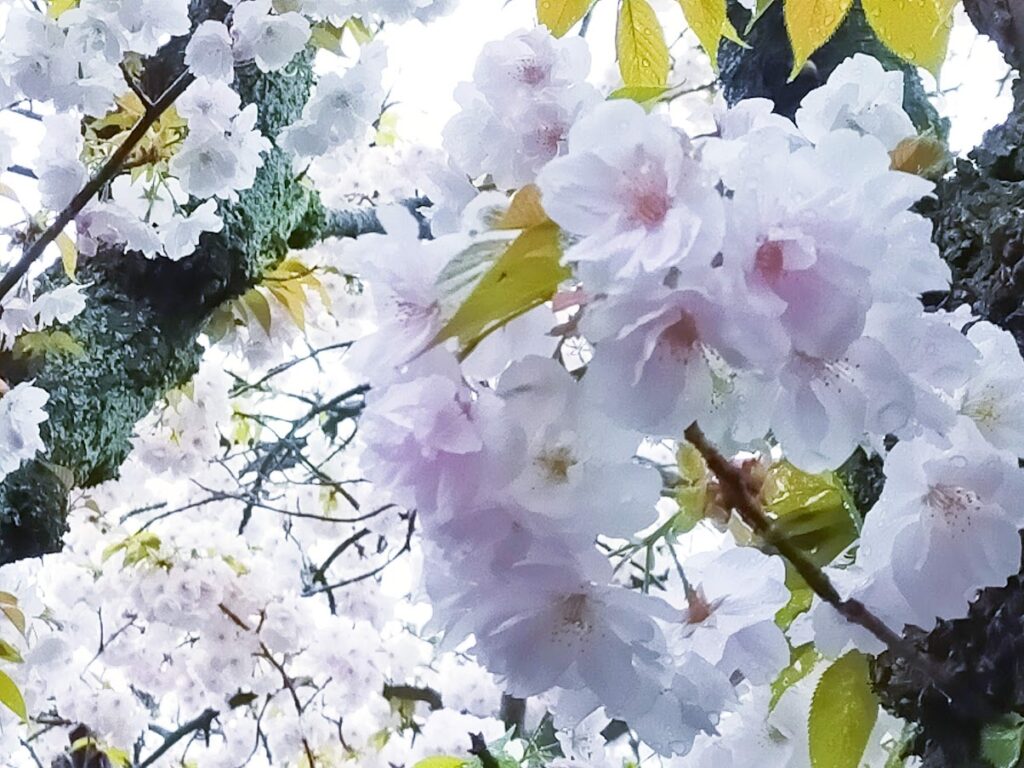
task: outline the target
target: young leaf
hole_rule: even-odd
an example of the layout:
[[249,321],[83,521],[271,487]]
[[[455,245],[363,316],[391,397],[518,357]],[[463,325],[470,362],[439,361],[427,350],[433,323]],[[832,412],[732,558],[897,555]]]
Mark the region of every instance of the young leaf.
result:
[[60,249],[60,261],[70,281],[75,282],[75,270],[78,269],[78,249],[75,245],[75,241],[68,237],[68,232],[60,232],[57,236],[57,248]]
[[1024,744],[1024,718],[1015,714],[1011,714],[1000,720],[984,725],[981,734],[981,754],[994,768],[1015,768],[1019,762]]
[[518,190],[513,196],[508,209],[495,224],[493,228],[506,230],[517,229],[525,229],[545,223],[549,219],[541,204],[540,190],[536,185],[530,184]]
[[268,301],[261,291],[257,288],[252,288],[240,297],[247,308],[254,316],[268,337],[270,336],[272,320],[271,309]]
[[917,0],[913,2],[894,2],[890,0],[863,0],[863,6],[868,22],[881,42],[902,58],[916,65],[921,66],[936,74],[945,58],[952,21],[952,11],[955,3],[950,0]]
[[666,86],[625,86],[612,92],[608,97],[609,100],[622,99],[627,99],[635,101],[649,111],[669,90]]
[[559,284],[569,276],[569,270],[560,264],[562,252],[559,227],[549,222],[523,231],[486,272],[433,341],[435,345],[451,338],[457,338],[462,355],[468,355],[483,338],[512,320],[548,300],[553,296]]
[[620,8],[616,38],[616,51],[621,75],[626,86],[662,86],[666,84],[670,68],[669,53],[662,28],[653,10],[646,0],[623,0]]
[[24,661],[20,653],[17,648],[8,642],[0,639],[0,659],[10,662],[17,663],[21,663]]
[[461,768],[466,762],[464,759],[452,756],[444,756],[443,755],[426,758],[416,763],[412,768]]
[[952,158],[945,143],[933,136],[922,135],[907,138],[900,142],[890,153],[892,170],[901,171],[935,181],[942,177],[952,164]]
[[560,37],[566,34],[588,11],[592,0],[537,0],[537,13],[539,23],[547,26],[555,37]]
[[851,651],[833,663],[822,676],[812,698],[808,725],[810,758],[813,768],[858,768],[877,718],[879,704],[870,686],[868,658],[857,651]]
[[26,628],[26,621],[25,616],[21,609],[14,605],[5,605],[0,605],[0,610],[17,630],[24,636]]
[[5,706],[21,718],[22,721],[27,721],[27,708],[19,688],[9,676],[0,671],[0,703]]
[[785,0],[784,9],[785,23],[790,40],[794,59],[790,79],[795,78],[811,55],[831,38],[849,11],[853,0]]
[[822,657],[812,643],[807,643],[791,650],[791,662],[779,675],[771,686],[772,694],[769,707],[773,709],[786,691],[794,685],[808,676],[813,670]]
[[685,17],[688,24],[709,56],[713,67],[717,70],[717,63],[718,51],[722,35],[728,20],[726,13],[726,0],[679,0]]

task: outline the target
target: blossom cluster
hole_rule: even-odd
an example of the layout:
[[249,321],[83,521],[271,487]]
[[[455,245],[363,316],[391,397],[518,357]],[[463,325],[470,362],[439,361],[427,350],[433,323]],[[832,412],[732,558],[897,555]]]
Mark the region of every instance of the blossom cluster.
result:
[[[677,446],[693,422],[728,454],[745,452],[814,473],[834,470],[860,447],[885,457],[886,490],[865,520],[854,565],[835,568],[835,580],[896,629],[964,615],[977,589],[1002,583],[1020,565],[1022,517],[1011,501],[1021,495],[1019,399],[1011,387],[1024,368],[1011,335],[962,312],[925,312],[919,296],[948,288],[949,272],[930,240],[930,223],[911,209],[932,183],[894,168],[890,151],[916,133],[902,106],[902,75],[861,54],[839,65],[829,82],[806,99],[793,122],[773,113],[770,101],[750,99],[720,113],[716,136],[698,140],[629,100],[596,101],[584,80],[587,64],[578,39],[557,40],[535,29],[487,46],[445,137],[454,167],[500,192],[484,192],[464,207],[461,231],[416,244],[410,223],[385,221],[389,236],[364,238],[367,281],[386,324],[354,350],[374,382],[361,432],[366,475],[420,515],[431,570],[426,576],[436,627],[451,645],[470,638],[475,656],[517,696],[551,695],[557,723],[580,724],[593,712],[628,723],[643,743],[662,755],[685,754],[736,710],[747,711],[790,660],[790,648],[811,640],[835,657],[855,646],[877,654],[882,645],[822,604],[784,634],[773,618],[790,599],[782,561],[748,546],[751,535],[732,530],[706,554],[675,557],[694,542],[673,530],[672,487],[652,453],[656,447]],[[505,192],[532,185],[547,216],[559,229],[570,274],[550,304],[531,310],[476,346],[461,347],[445,331],[474,281],[511,241],[500,222],[511,213]],[[639,585],[608,561],[646,550]],[[665,541],[673,557],[654,595],[655,543]]]

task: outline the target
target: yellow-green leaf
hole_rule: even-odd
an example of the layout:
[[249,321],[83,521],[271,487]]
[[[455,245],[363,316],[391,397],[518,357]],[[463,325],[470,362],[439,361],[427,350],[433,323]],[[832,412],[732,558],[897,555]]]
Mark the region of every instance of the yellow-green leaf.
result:
[[933,136],[921,135],[905,138],[890,153],[892,170],[902,171],[936,181],[948,170],[953,160],[945,143]]
[[616,50],[621,76],[626,86],[664,86],[667,81],[670,66],[669,53],[662,28],[653,10],[646,0],[623,0],[620,8],[616,38]]
[[665,86],[625,86],[612,92],[608,97],[609,100],[626,99],[634,101],[649,110],[655,104],[670,90]]
[[[784,9],[785,23],[790,40],[794,59],[790,79],[796,77],[810,56],[830,39],[846,16],[852,4],[852,0],[785,0]],[[894,0],[882,0],[894,4]]]
[[25,332],[18,336],[13,347],[12,354],[15,359],[32,358],[52,354],[65,354],[71,356],[79,356],[84,354],[84,348],[66,331],[51,329]]
[[494,225],[494,229],[525,229],[545,223],[549,218],[542,207],[540,190],[536,185],[530,184],[518,190],[513,196],[508,209]]
[[868,659],[858,651],[851,651],[833,663],[822,676],[812,698],[808,727],[810,757],[813,768],[858,768],[877,718],[879,705],[870,685]]
[[458,339],[461,353],[465,357],[486,336],[522,314],[550,299],[560,283],[571,274],[561,263],[562,250],[559,227],[549,222],[523,231],[487,271],[434,339],[433,345],[451,338]]
[[0,604],[13,605],[17,605],[18,601],[16,596],[8,592],[0,591]]
[[418,761],[412,768],[460,768],[467,762],[464,759],[452,756],[434,756]]
[[0,639],[0,659],[15,663],[22,663],[23,659],[17,648],[7,641]]
[[78,6],[78,0],[49,0],[47,12],[50,17],[57,20],[65,11]]
[[21,609],[13,605],[0,605],[0,610],[17,630],[24,635],[26,628],[26,621],[25,616]]
[[777,519],[776,526],[779,531],[802,549],[820,566],[828,565],[837,555],[847,548],[859,534],[860,518],[855,505],[839,478],[833,473],[809,474],[783,461],[775,464],[769,469],[764,487],[767,508]]
[[902,58],[936,74],[945,58],[952,18],[953,3],[949,0],[915,0],[911,2],[895,2],[891,0],[863,0],[863,6],[868,22],[881,42]]
[[360,17],[351,17],[344,23],[344,28],[347,29],[359,45],[363,45],[373,40],[374,34]]
[[554,36],[560,37],[566,34],[577,22],[581,20],[589,9],[592,0],[537,0],[537,13],[539,23],[546,25]]
[[726,0],[679,0],[685,17],[688,24],[709,56],[713,67],[717,70],[717,61],[719,45],[728,19],[726,13]]
[[794,685],[807,677],[813,670],[822,657],[812,643],[807,643],[791,650],[791,660],[789,665],[783,670],[772,684],[771,689],[770,710],[774,708],[785,692]]
[[241,297],[243,303],[256,319],[266,334],[270,335],[272,320],[272,315],[269,303],[261,291],[257,288],[252,288]]
[[344,27],[339,27],[327,21],[322,21],[313,25],[311,29],[310,42],[317,47],[335,54],[342,54],[342,47],[341,43],[344,31]]
[[13,680],[5,673],[0,670],[0,703],[5,706],[21,718],[22,721],[27,721],[27,708],[20,690]]

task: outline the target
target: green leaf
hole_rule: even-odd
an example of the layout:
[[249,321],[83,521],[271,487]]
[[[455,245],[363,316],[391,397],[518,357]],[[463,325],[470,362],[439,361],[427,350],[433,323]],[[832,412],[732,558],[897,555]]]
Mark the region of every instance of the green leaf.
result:
[[76,281],[76,273],[78,257],[78,252],[75,242],[64,232],[60,232],[56,238],[56,243],[59,249],[61,256],[62,265],[66,275],[72,282]]
[[791,564],[786,562],[786,585],[791,593],[790,602],[776,613],[775,622],[781,629],[785,630],[789,628],[798,616],[809,610],[812,604],[814,594],[812,590]]
[[441,271],[436,281],[440,293],[444,298],[445,307],[451,307],[451,314],[468,298],[473,288],[493,266],[514,240],[513,233],[504,231],[499,237],[491,237],[475,242],[452,258]]
[[822,657],[812,643],[807,643],[799,647],[791,650],[791,662],[778,676],[771,686],[772,695],[770,701],[770,710],[774,708],[785,692],[794,685],[807,677],[813,670]]
[[621,76],[626,86],[642,86],[651,87],[664,86],[667,82],[670,66],[669,53],[662,28],[653,10],[646,0],[623,0],[620,8],[616,38],[616,50]]
[[852,499],[835,473],[809,474],[786,462],[779,462],[770,468],[765,482],[766,506],[775,517],[778,530],[808,553],[817,565],[823,566],[828,564],[859,536],[860,518]]
[[511,230],[523,230],[546,223],[549,219],[541,203],[541,196],[539,188],[533,184],[529,184],[518,190],[513,196],[507,210],[494,225],[494,229]]
[[14,681],[5,673],[0,670],[0,704],[2,704],[16,714],[23,722],[27,722],[27,708],[20,690]]
[[77,357],[84,354],[84,349],[70,334],[62,330],[49,329],[22,333],[16,340],[11,354],[15,359],[32,358],[53,354],[64,354]]
[[322,21],[312,25],[310,40],[312,44],[318,48],[340,55],[342,52],[342,47],[341,43],[344,32],[344,26],[339,27],[327,21]]
[[24,660],[17,648],[5,640],[0,639],[0,659],[14,663],[22,663]]
[[467,762],[464,759],[452,756],[434,756],[422,760],[416,763],[412,768],[460,768]]
[[26,627],[26,619],[22,610],[16,606],[10,605],[0,605],[0,610],[12,625],[24,636]]
[[713,67],[717,72],[717,61],[719,45],[728,20],[726,12],[726,0],[679,0],[685,17],[688,24],[709,56]]
[[868,22],[881,42],[903,59],[937,74],[946,56],[955,0],[920,0],[897,2],[890,0],[863,0],[862,4]]
[[655,104],[670,90],[664,86],[625,86],[612,92],[608,97],[609,100],[624,99],[632,100],[649,110]]
[[555,37],[560,37],[566,34],[589,10],[592,0],[537,0],[537,13],[539,23],[547,26]]
[[123,566],[130,566],[147,560],[151,560],[158,564],[162,563],[157,555],[161,546],[161,539],[153,532],[144,530],[133,534],[121,541],[113,544],[104,549],[101,558],[104,562],[118,552],[124,551]]
[[859,652],[851,651],[833,663],[822,676],[812,698],[808,725],[810,758],[813,768],[858,768],[878,715],[878,702],[871,688],[867,657]]
[[522,232],[486,272],[434,339],[432,346],[451,338],[458,339],[461,354],[464,358],[489,334],[517,317],[549,300],[555,293],[559,284],[570,276],[570,271],[561,264],[562,248],[559,228],[550,221]]
[[270,336],[272,321],[272,315],[271,308],[268,301],[259,288],[252,288],[242,295],[241,299],[243,303],[256,319],[267,336]]
[[[789,35],[794,59],[790,79],[795,78],[811,55],[829,40],[843,21],[852,5],[852,0],[785,0],[784,11],[785,24]],[[894,0],[881,0],[892,4]]]
[[374,37],[374,34],[360,17],[351,17],[344,23],[344,29],[347,29],[359,45],[363,45],[372,41]]
[[981,754],[994,768],[1015,768],[1019,762],[1024,744],[1024,718],[1016,714],[1011,714],[996,722],[986,724],[983,728],[981,734]]

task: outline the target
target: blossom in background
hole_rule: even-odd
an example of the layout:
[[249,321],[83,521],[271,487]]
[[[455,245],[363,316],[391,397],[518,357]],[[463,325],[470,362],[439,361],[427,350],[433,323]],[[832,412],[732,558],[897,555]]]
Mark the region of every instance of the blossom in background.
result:
[[254,59],[260,70],[264,72],[275,71],[285,66],[305,47],[310,35],[310,25],[305,17],[295,12],[271,13],[271,0],[245,0],[235,6],[231,31],[234,39],[234,56],[238,60]]
[[381,80],[386,61],[386,51],[381,43],[371,43],[362,48],[358,61],[342,75],[332,72],[320,77],[310,100],[306,102],[300,119],[284,129],[278,141],[279,146],[306,160],[322,155],[349,142],[361,142],[379,115],[385,96]]
[[41,438],[39,425],[49,418],[44,408],[50,398],[48,393],[29,382],[23,382],[8,390],[0,399],[0,480],[19,468],[22,463],[35,457],[38,452],[44,451],[46,447]]
[[197,77],[229,81],[233,78],[234,68],[234,59],[232,49],[232,40],[229,30],[221,21],[208,20],[201,23],[192,35],[186,47],[185,56],[185,63]]
[[583,111],[599,100],[597,92],[583,80],[591,67],[589,52],[581,40],[573,38],[555,39],[545,28],[513,33],[504,40],[486,45],[475,67],[473,82],[461,84],[455,93],[462,110],[450,120],[444,131],[444,147],[457,165],[471,178],[489,174],[500,189],[511,189],[530,183],[546,162],[564,152],[568,131]]

